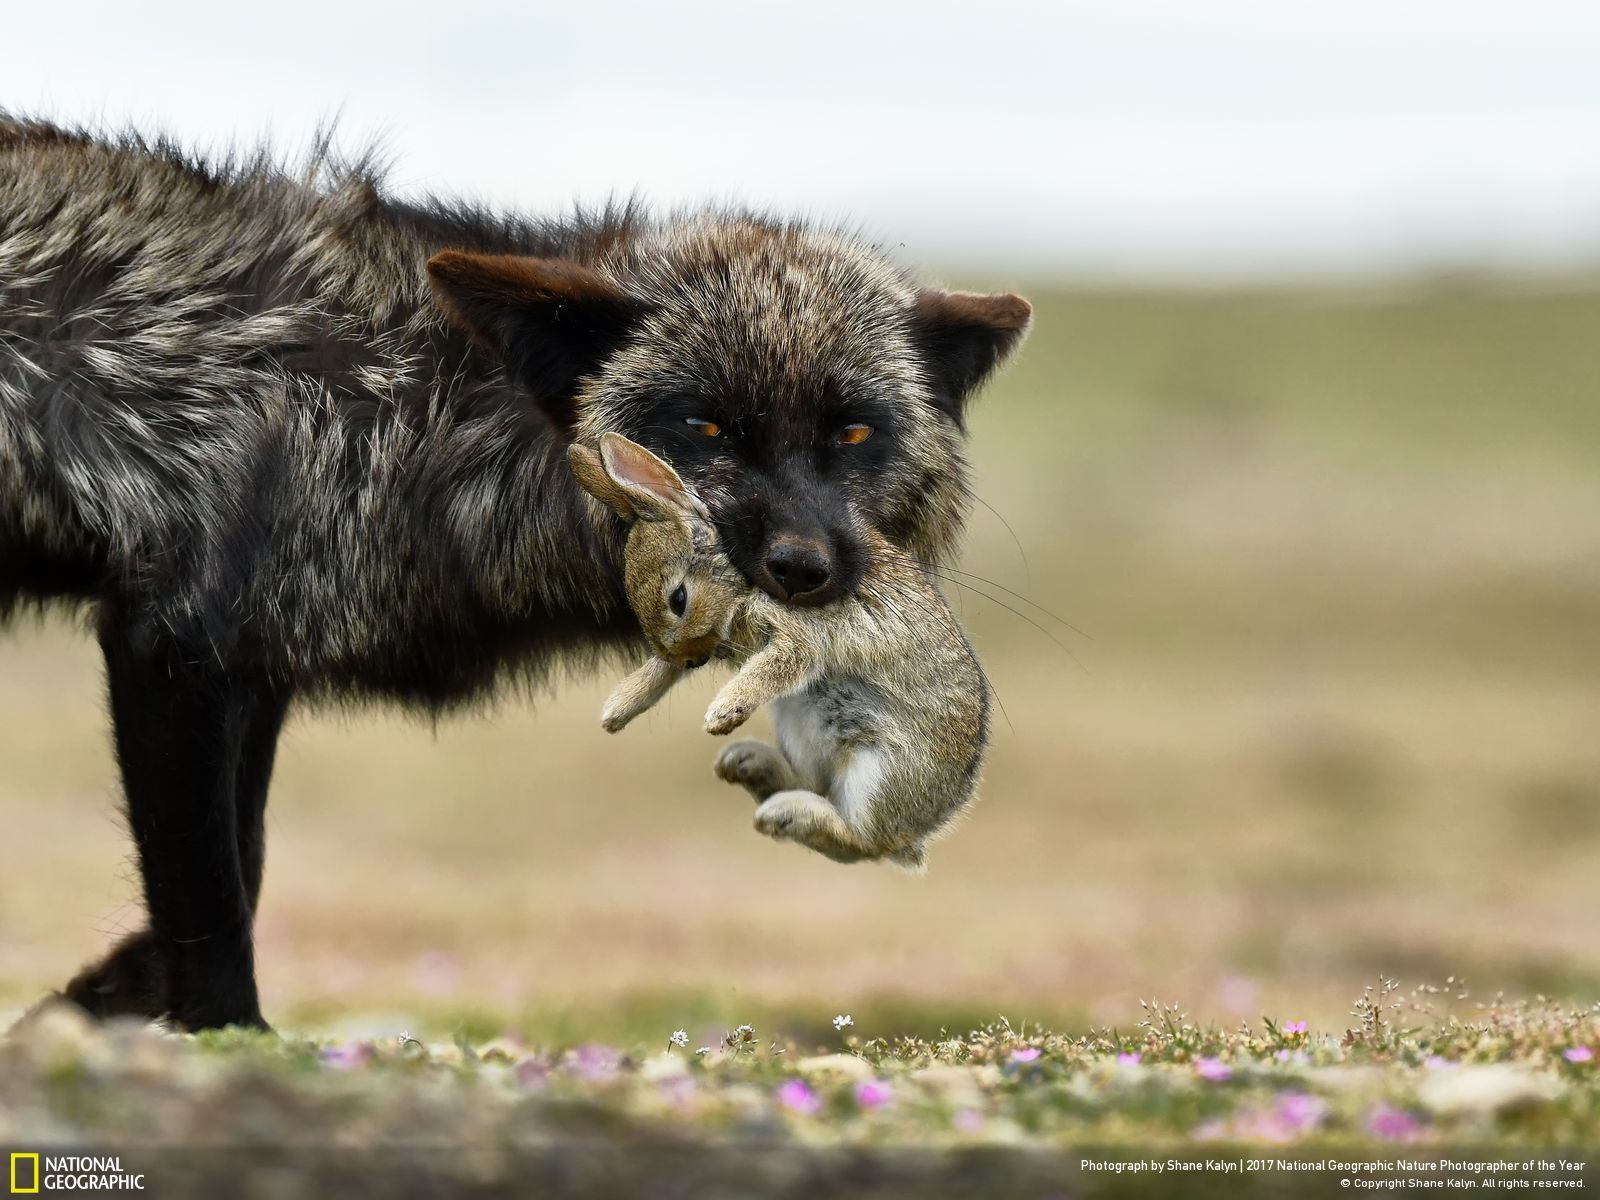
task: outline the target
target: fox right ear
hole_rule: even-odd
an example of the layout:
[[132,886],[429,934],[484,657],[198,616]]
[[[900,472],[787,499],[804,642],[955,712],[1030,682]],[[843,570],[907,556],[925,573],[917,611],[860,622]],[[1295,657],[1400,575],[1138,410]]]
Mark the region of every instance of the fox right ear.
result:
[[602,273],[571,260],[444,251],[426,264],[437,302],[444,315],[500,358],[562,432],[570,432],[576,422],[575,393],[579,379],[595,370],[618,347],[646,309]]

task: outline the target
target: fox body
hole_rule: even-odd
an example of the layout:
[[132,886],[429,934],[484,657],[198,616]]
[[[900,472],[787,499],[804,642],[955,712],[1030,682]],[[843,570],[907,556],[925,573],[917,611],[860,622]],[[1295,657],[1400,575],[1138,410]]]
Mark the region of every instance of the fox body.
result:
[[879,535],[865,531],[870,563],[852,596],[823,608],[795,610],[750,587],[722,552],[706,509],[670,465],[621,436],[607,434],[598,452],[578,444],[569,451],[580,483],[630,523],[625,567],[629,600],[658,654],[622,683],[607,702],[601,721],[614,732],[652,705],[687,672],[710,657],[732,660],[739,668],[706,713],[706,731],[721,736],[739,727],[760,707],[770,704],[778,746],[743,740],[727,747],[715,761],[717,775],[745,787],[758,802],[755,827],[772,837],[799,842],[839,862],[886,858],[907,867],[922,867],[928,839],[971,803],[987,738],[987,681],[957,621],[925,570]]
[[622,526],[588,500],[565,463],[567,445],[618,431],[671,458],[699,493],[733,569],[780,605],[822,607],[854,594],[883,543],[928,560],[955,545],[967,502],[963,417],[969,397],[1023,333],[1026,302],[924,287],[856,237],[760,215],[709,209],[659,221],[630,206],[545,220],[502,215],[446,200],[398,200],[369,166],[319,149],[294,169],[263,153],[210,162],[163,140],[68,129],[0,113],[0,622],[20,607],[62,603],[88,610],[104,654],[113,733],[150,923],[69,984],[65,995],[92,1013],[164,1017],[185,1028],[261,1023],[251,936],[264,862],[263,815],[279,732],[292,707],[309,702],[393,701],[432,713],[484,698],[506,680],[532,683],[637,651],[640,635],[624,591]]

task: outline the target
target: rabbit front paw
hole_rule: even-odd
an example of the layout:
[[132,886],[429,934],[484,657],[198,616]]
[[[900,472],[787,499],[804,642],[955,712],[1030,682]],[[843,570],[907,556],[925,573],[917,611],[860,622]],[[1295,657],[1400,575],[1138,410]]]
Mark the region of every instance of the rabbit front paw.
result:
[[753,710],[749,705],[729,702],[721,702],[713,704],[705,715],[705,731],[714,735],[725,735],[745,723],[752,714]]
[[625,706],[617,705],[607,705],[603,710],[601,716],[601,726],[607,733],[617,733],[627,726],[638,714],[633,710]]

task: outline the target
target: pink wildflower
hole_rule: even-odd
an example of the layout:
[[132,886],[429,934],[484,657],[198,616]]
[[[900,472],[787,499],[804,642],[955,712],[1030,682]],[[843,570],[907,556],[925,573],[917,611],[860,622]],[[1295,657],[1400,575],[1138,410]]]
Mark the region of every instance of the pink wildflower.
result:
[[350,1070],[366,1066],[374,1057],[373,1047],[366,1043],[351,1044],[325,1047],[321,1054],[321,1059],[326,1065],[339,1070]]
[[1116,1060],[1118,1066],[1125,1067],[1129,1067],[1138,1066],[1142,1060],[1142,1056],[1140,1052],[1132,1051],[1127,1051],[1118,1054]]
[[889,1083],[880,1079],[872,1079],[858,1083],[854,1093],[857,1104],[864,1109],[874,1109],[882,1107],[892,1102],[893,1096],[892,1089]]
[[1018,1047],[1011,1052],[1011,1062],[1026,1063],[1034,1061],[1039,1058],[1042,1052],[1039,1047]]
[[1307,1022],[1303,1020],[1297,1021],[1288,1021],[1283,1023],[1281,1029],[1284,1034],[1291,1035],[1303,1035],[1308,1031],[1308,1026]]
[[780,1103],[791,1111],[803,1115],[813,1115],[820,1111],[822,1104],[821,1098],[801,1079],[791,1079],[779,1087],[777,1097]]
[[1386,1104],[1380,1104],[1368,1115],[1365,1125],[1367,1132],[1382,1139],[1396,1141],[1410,1141],[1418,1137],[1423,1131],[1423,1125],[1416,1117],[1405,1111]]
[[1195,1064],[1196,1073],[1202,1078],[1214,1082],[1226,1081],[1232,1077],[1232,1069],[1214,1058],[1202,1057]]
[[1569,1062],[1575,1064],[1588,1063],[1594,1059],[1594,1051],[1587,1045],[1581,1045],[1567,1049],[1562,1056]]
[[568,1053],[566,1063],[567,1071],[574,1077],[587,1082],[596,1083],[612,1082],[620,1073],[623,1055],[613,1047],[592,1043],[579,1046]]

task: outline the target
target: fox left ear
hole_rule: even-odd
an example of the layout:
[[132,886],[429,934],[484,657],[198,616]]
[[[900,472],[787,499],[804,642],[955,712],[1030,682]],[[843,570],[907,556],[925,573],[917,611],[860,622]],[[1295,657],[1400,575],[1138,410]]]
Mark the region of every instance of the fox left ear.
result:
[[922,352],[937,406],[959,425],[963,423],[966,402],[1020,340],[1030,323],[1032,308],[1026,299],[1011,293],[985,294],[927,289],[918,294],[913,311],[913,334]]
[[426,264],[437,302],[448,318],[497,355],[560,429],[570,430],[576,419],[574,400],[578,381],[614,352],[645,309],[602,273],[570,260],[446,251],[436,255]]

